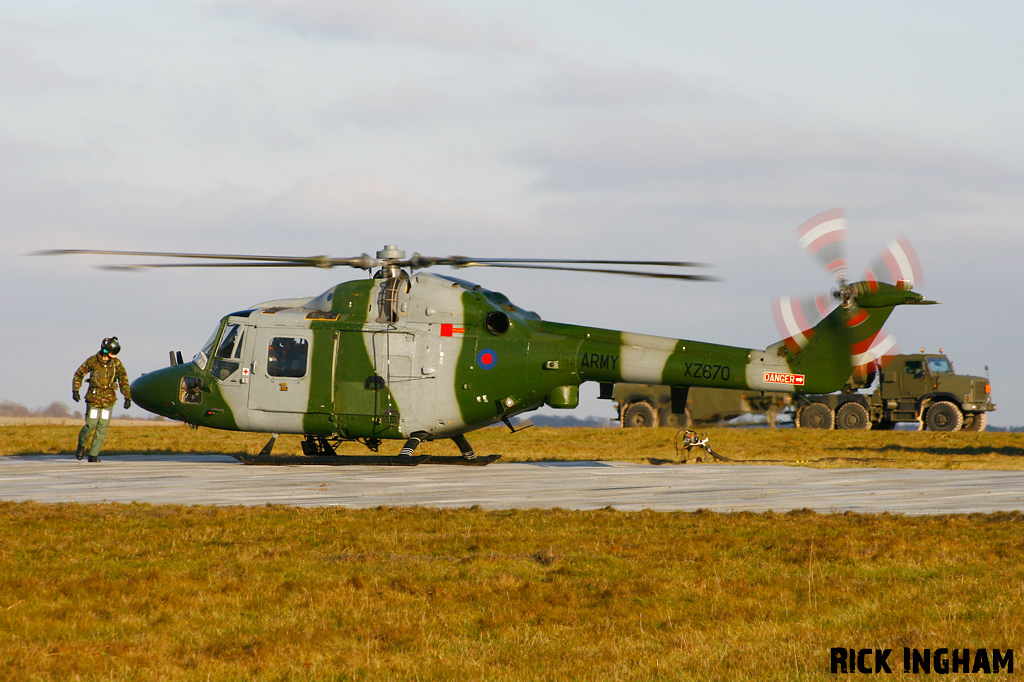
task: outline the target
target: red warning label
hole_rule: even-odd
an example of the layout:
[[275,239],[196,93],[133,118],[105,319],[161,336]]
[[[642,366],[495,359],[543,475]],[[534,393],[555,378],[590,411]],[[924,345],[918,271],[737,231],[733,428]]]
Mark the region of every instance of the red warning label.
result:
[[771,383],[801,386],[805,384],[805,375],[800,375],[783,373],[765,372],[763,379],[764,383]]

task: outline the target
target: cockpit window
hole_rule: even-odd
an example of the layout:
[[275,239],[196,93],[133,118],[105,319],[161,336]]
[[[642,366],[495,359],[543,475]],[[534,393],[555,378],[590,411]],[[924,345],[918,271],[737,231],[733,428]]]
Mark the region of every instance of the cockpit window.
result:
[[226,326],[215,354],[214,359],[210,367],[211,374],[221,382],[232,377],[240,367],[240,363],[230,358],[240,358],[242,343],[241,324],[233,323]]
[[216,359],[210,369],[218,379],[224,380],[239,368],[239,362],[225,362],[225,360],[232,359],[237,360],[241,358],[243,348],[244,328],[240,323],[229,323],[224,327],[224,331],[220,336],[220,342],[215,346],[220,330],[220,326],[215,330],[204,344],[200,351],[194,356],[193,361],[199,369],[205,370],[211,358]]
[[943,357],[928,357],[928,367],[930,372],[935,373],[952,373],[952,369],[951,364],[947,358]]
[[295,378],[303,377],[306,373],[309,345],[307,339],[290,337],[274,337],[271,341],[268,348],[267,371],[268,375],[276,377]]
[[218,326],[201,348],[201,350],[194,356],[193,361],[200,370],[205,370],[211,353],[218,334],[221,328]]
[[240,328],[240,324],[230,324],[226,327],[216,353],[214,357],[223,358],[228,358],[233,357],[233,353],[236,341],[240,338],[239,332]]

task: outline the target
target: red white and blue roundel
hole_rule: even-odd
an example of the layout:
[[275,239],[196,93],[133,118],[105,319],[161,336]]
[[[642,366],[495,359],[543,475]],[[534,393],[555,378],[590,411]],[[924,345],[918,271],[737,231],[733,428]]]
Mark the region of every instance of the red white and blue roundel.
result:
[[494,367],[497,361],[497,355],[494,350],[487,348],[480,350],[477,356],[477,364],[481,369],[488,370]]

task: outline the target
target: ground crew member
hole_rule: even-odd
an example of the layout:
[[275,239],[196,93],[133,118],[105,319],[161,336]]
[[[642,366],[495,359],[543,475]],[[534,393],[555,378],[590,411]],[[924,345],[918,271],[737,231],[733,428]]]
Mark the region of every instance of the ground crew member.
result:
[[86,422],[79,435],[76,453],[76,458],[81,461],[91,436],[92,440],[88,450],[88,462],[100,462],[98,455],[102,447],[108,428],[112,409],[117,399],[116,387],[119,387],[124,399],[124,408],[128,409],[131,405],[129,384],[125,368],[116,355],[121,351],[117,336],[103,339],[100,350],[97,354],[90,357],[79,367],[74,376],[72,398],[77,402],[81,400],[79,392],[85,375],[89,375],[89,387],[85,397],[86,405]]

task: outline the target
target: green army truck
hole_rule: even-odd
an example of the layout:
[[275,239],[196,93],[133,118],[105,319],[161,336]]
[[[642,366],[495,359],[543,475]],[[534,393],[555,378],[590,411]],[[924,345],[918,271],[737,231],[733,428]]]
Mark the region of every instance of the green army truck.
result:
[[795,422],[796,428],[890,430],[899,422],[917,423],[919,430],[940,431],[984,431],[987,423],[987,413],[996,409],[991,400],[989,378],[955,374],[951,362],[944,354],[921,353],[895,356],[885,367],[877,372],[877,386],[872,393],[861,392],[874,384],[874,374],[859,382],[850,381],[841,393],[801,396],[796,404]]
[[672,389],[667,386],[647,384],[615,383],[612,394],[622,427],[655,427],[662,426],[687,428],[697,423],[716,423],[747,414],[765,413],[769,426],[774,426],[777,414],[791,403],[793,394],[717,388],[690,387],[686,398],[685,411],[681,413],[673,412]]

